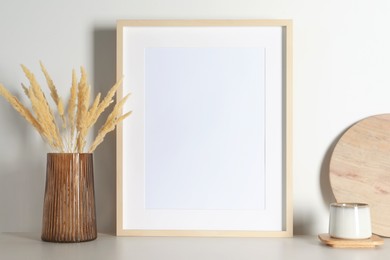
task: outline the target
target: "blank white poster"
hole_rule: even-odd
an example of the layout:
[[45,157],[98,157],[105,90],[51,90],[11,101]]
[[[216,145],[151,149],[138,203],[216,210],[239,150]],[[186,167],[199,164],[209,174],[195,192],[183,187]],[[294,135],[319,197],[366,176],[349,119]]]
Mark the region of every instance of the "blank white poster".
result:
[[145,209],[202,210],[261,210],[265,208],[265,48],[249,47],[226,47],[222,48],[202,47],[158,47],[154,48],[147,47],[145,53]]

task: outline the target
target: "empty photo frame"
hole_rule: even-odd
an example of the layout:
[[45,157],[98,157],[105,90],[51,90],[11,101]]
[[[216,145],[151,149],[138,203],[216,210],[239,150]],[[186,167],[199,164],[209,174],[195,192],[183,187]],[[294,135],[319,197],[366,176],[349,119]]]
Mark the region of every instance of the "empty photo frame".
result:
[[123,20],[117,23],[117,78],[123,78],[122,88],[118,92],[118,97],[122,97],[124,92],[132,94],[124,109],[133,111],[132,116],[117,127],[117,236],[202,236],[243,237],[292,237],[292,164],[291,130],[292,52],[292,22],[287,20]]

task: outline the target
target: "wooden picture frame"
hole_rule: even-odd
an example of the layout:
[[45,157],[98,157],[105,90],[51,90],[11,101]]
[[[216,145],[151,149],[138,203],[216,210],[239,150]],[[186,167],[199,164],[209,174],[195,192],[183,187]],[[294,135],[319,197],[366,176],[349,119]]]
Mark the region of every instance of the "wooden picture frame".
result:
[[235,237],[288,237],[292,236],[292,81],[292,20],[120,20],[117,24],[117,79],[123,78],[123,86],[118,92],[119,99],[125,93],[133,93],[124,109],[133,111],[132,116],[117,127],[117,236],[192,236]]

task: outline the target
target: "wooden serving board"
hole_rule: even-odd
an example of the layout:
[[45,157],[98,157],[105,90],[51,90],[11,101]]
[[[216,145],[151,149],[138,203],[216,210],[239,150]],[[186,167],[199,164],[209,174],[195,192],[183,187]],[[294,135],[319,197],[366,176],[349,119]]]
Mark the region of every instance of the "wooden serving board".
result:
[[373,233],[390,238],[390,114],[383,114],[369,117],[360,121],[347,130],[337,143],[331,157],[330,166],[330,181],[333,192],[337,202],[359,202],[369,204],[371,212],[372,227]]
[[378,236],[376,235],[372,235],[372,237],[368,239],[350,240],[333,238],[328,235],[330,234],[320,234],[318,237],[323,243],[329,246],[337,248],[373,248],[376,246],[382,245],[384,244],[384,240]]

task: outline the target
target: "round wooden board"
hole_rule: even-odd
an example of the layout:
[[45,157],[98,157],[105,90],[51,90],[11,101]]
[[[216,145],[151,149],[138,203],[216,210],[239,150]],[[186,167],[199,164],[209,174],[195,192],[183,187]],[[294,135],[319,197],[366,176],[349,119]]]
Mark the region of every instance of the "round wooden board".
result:
[[337,202],[360,202],[369,204],[371,211],[372,229],[375,234],[387,237],[390,237],[390,114],[383,114],[369,117],[360,121],[347,130],[337,143],[331,157],[330,166],[330,181],[333,192]]

